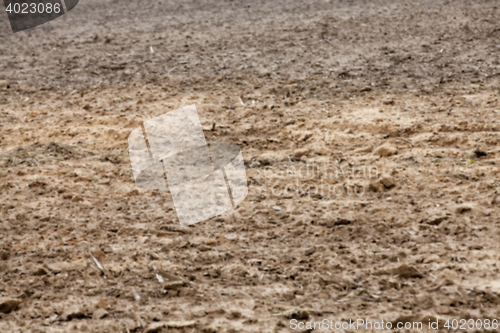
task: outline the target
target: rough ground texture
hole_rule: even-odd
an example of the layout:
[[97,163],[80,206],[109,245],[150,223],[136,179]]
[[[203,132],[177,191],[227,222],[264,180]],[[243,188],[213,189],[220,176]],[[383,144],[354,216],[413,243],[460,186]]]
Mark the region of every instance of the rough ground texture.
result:
[[[496,1],[332,1],[214,1],[81,1],[69,15],[34,29],[12,35],[4,11],[0,17],[0,81],[0,126],[0,332],[287,332],[292,318],[309,321],[363,319],[395,322],[458,319],[500,319],[499,237],[500,197],[500,4]],[[188,104],[196,104],[208,140],[235,142],[241,147],[247,166],[250,195],[237,209],[207,221],[181,229],[169,193],[140,189],[134,183],[126,150],[128,134],[143,121]]]

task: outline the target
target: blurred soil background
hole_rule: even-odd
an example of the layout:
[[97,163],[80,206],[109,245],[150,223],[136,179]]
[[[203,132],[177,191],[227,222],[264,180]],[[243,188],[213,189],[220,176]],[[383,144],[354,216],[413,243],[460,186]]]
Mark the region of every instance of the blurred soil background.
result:
[[[31,30],[13,34],[3,10],[0,21],[0,332],[288,332],[291,318],[306,321],[365,319],[394,322],[458,319],[500,319],[499,237],[500,206],[500,3],[496,1],[363,1],[359,0],[219,1],[108,1],[84,0],[66,16]],[[127,154],[127,135],[145,120],[189,104],[196,104],[207,140],[233,142],[241,146],[247,167],[249,196],[236,210],[186,228],[180,227],[170,194],[136,187]]]

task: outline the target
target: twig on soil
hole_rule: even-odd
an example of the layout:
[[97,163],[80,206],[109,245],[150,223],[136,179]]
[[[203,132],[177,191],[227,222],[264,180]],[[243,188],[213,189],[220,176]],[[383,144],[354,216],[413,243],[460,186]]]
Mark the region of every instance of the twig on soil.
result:
[[93,256],[91,252],[90,251],[90,255],[94,263],[101,272],[105,275],[106,275],[104,268],[98,260]]
[[135,289],[132,289],[132,292],[136,301],[140,301],[141,299],[140,295],[139,295]]
[[321,39],[330,44],[331,44],[331,41],[325,38],[324,33],[321,33]]
[[155,276],[160,284],[163,284],[164,282],[164,281],[163,277],[159,274],[158,275],[158,271],[157,268],[153,265],[152,267],[155,273]]
[[414,146],[412,142],[407,139],[399,137],[397,137],[393,139],[398,139],[404,141],[408,143],[413,147]]

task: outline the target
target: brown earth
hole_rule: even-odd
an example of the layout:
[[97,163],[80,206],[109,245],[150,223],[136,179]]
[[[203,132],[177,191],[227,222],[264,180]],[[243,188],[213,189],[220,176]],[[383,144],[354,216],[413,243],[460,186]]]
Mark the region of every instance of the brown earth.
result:
[[[88,1],[82,1],[69,15],[31,30],[12,35],[4,11],[0,17],[0,150],[0,332],[290,332],[290,318],[305,321],[364,319],[393,322],[440,320],[441,327],[447,319],[500,319],[499,237],[500,165],[500,4],[496,1],[237,1]],[[180,227],[170,194],[136,187],[127,154],[127,135],[143,121],[191,103],[197,106],[207,140],[237,142],[246,160],[250,194],[236,210],[186,228]]]

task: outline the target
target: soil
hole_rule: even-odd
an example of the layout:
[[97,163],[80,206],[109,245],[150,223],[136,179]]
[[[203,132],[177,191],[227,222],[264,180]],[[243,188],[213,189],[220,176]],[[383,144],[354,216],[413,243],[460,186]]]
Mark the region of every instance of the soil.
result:
[[[13,34],[4,11],[0,17],[0,146],[0,328],[1,332],[288,332],[291,319],[306,321],[365,319],[392,323],[437,320],[442,330],[447,319],[500,319],[499,239],[500,235],[500,4],[496,1],[363,1],[359,0],[219,1],[102,1],[82,1],[69,14],[37,28]],[[134,182],[127,152],[127,135],[144,121],[192,103],[197,106],[207,141],[232,142],[242,147],[250,194],[237,208],[213,219],[181,228],[169,193],[140,189]]]

